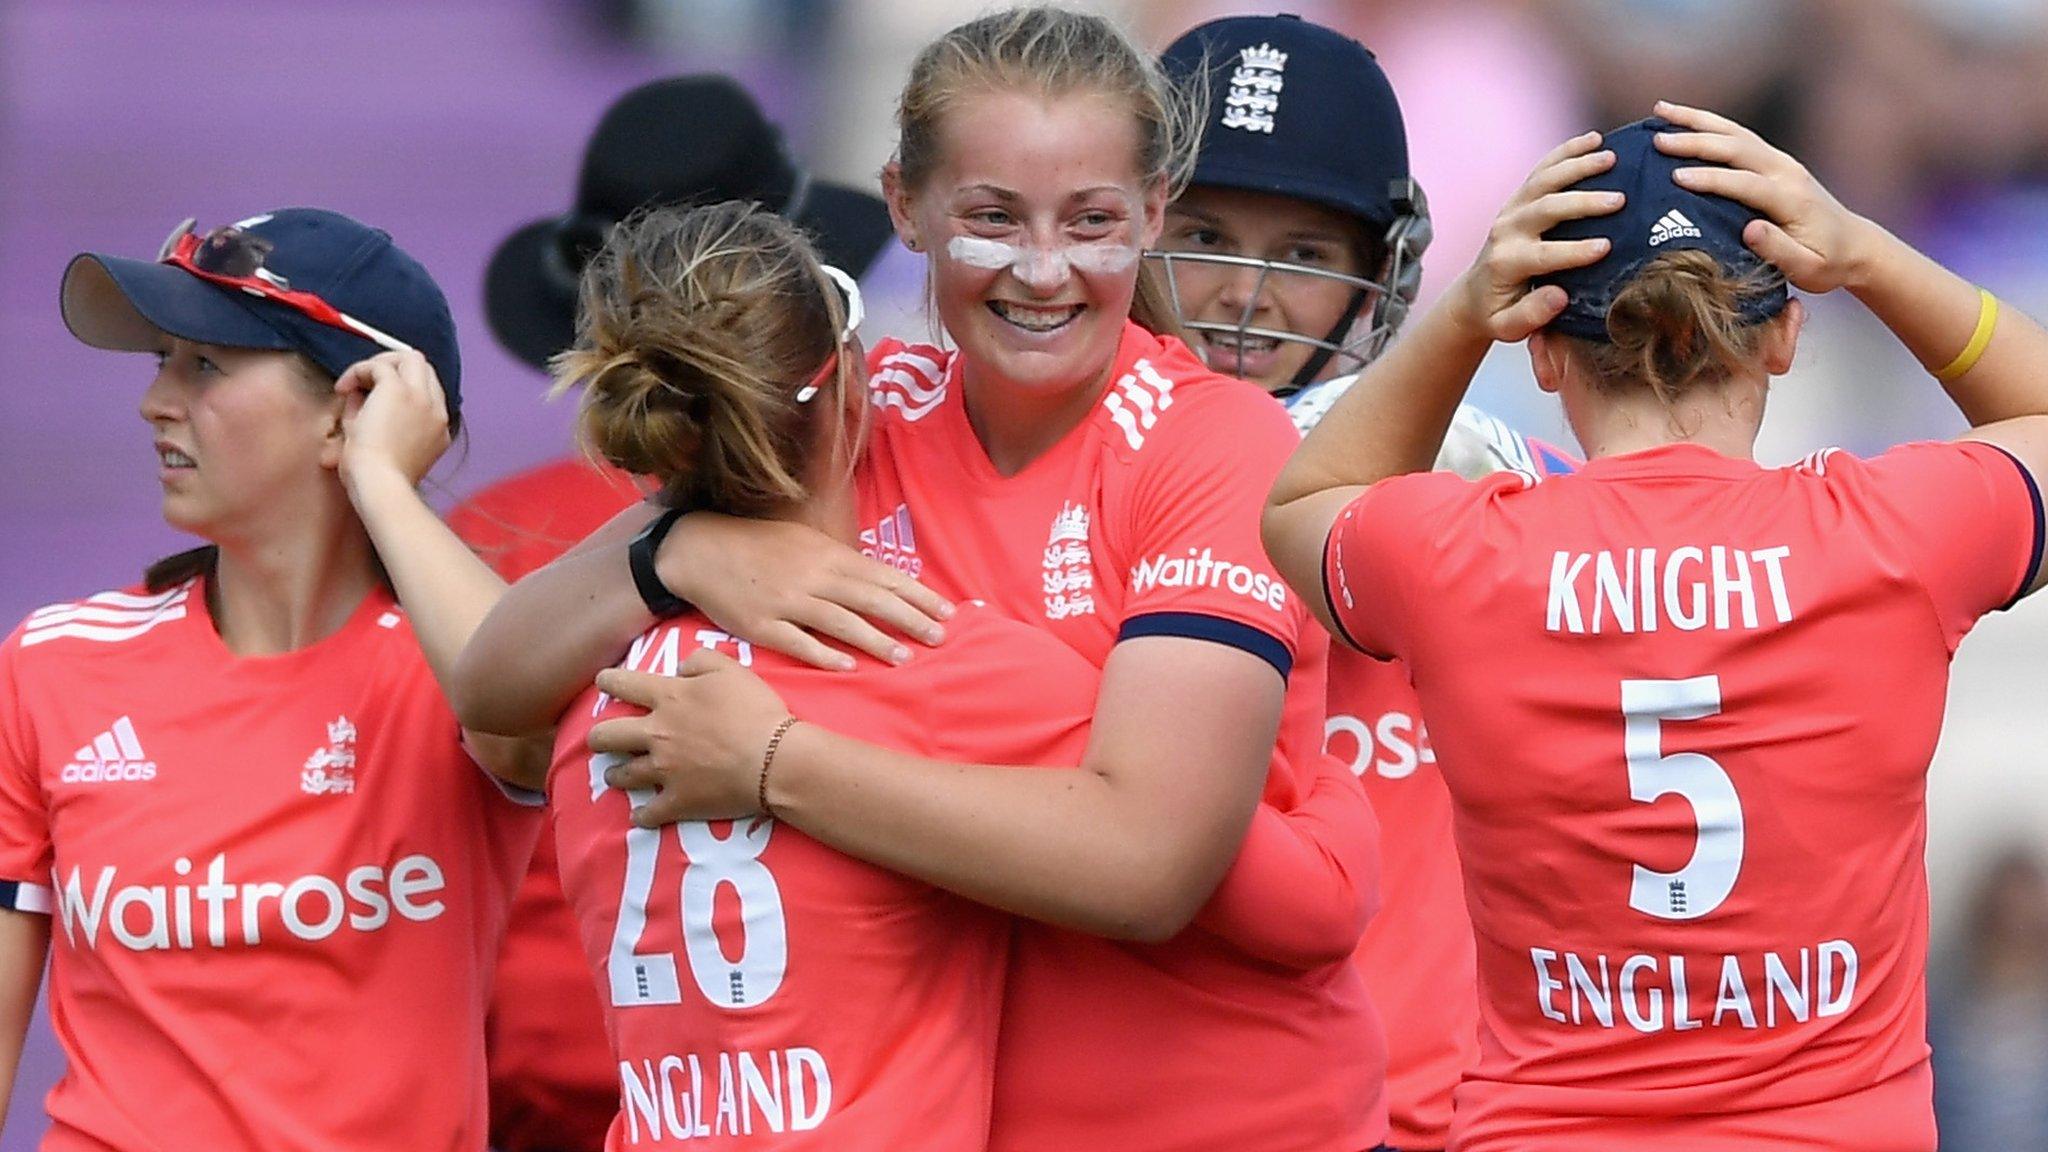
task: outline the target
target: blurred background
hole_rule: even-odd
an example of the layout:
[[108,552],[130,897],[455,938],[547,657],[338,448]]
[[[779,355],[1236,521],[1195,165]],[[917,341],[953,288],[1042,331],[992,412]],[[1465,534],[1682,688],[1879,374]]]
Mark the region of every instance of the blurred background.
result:
[[[7,357],[0,406],[0,618],[136,580],[144,563],[184,545],[157,519],[151,439],[135,412],[150,362],[78,346],[57,317],[57,281],[66,260],[81,249],[147,257],[184,216],[210,227],[285,204],[330,206],[387,229],[444,283],[462,332],[468,441],[435,475],[442,503],[567,449],[568,405],[541,403],[545,381],[493,344],[480,308],[482,270],[495,244],[519,224],[568,211],[584,140],[607,103],[631,85],[670,73],[715,69],[743,79],[817,176],[870,188],[892,145],[892,105],[911,56],[931,36],[990,7],[986,0],[338,0],[317,4],[215,0],[11,0],[0,8],[0,343]],[[1093,0],[1155,50],[1198,21],[1236,11],[1294,11],[1354,33],[1379,53],[1405,105],[1414,165],[1437,217],[1423,293],[1430,297],[1475,255],[1493,211],[1549,147],[1578,131],[1639,118],[1659,96],[1707,105],[1744,120],[1799,156],[1843,199],[2036,316],[2048,314],[2048,0],[1359,0],[1282,4],[1196,0]],[[2048,605],[2042,598],[1982,625],[1957,660],[1948,727],[1930,786],[1936,956],[1931,976],[1945,1150],[2048,1148],[2048,789],[2048,709],[2042,708]],[[1864,452],[1961,428],[1932,381],[1848,298],[1816,300],[1797,370],[1777,386],[1761,455],[1778,464],[1830,443]],[[1534,389],[1519,347],[1489,359],[1475,398],[1532,432],[1569,443],[1554,405]],[[32,1035],[0,1152],[30,1149],[41,1131],[40,1098],[60,1069],[53,1042]]]

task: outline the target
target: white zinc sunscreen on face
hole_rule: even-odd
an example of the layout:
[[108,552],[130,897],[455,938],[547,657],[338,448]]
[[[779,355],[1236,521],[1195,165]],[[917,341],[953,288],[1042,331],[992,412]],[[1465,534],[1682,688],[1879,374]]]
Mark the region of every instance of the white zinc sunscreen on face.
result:
[[958,236],[947,243],[947,254],[958,262],[989,271],[1012,270],[1020,281],[1036,289],[1051,289],[1062,283],[1074,272],[1090,275],[1114,275],[1127,271],[1138,261],[1139,253],[1134,246],[1106,241],[1045,248],[1017,245],[982,237]]

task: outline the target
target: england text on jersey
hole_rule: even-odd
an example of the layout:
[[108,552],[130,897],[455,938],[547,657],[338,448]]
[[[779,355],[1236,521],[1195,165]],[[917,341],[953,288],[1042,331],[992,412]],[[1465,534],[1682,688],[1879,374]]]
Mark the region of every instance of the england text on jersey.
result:
[[1787,1027],[1844,1015],[1854,1003],[1860,958],[1848,939],[1832,939],[1795,948],[1738,955],[1610,954],[1530,947],[1536,1003],[1541,1016],[1561,1026],[1631,1029],[1641,1033],[1682,1032],[1705,1027],[1750,1029]]

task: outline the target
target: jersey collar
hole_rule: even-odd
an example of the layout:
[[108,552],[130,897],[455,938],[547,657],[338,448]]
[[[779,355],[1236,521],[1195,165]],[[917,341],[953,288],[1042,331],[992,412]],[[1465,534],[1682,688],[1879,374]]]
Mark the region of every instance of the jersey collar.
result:
[[1628,479],[1653,477],[1739,479],[1754,476],[1763,470],[1754,460],[1731,457],[1710,448],[1690,443],[1675,443],[1622,454],[1591,459],[1577,470],[1578,475],[1596,479]]

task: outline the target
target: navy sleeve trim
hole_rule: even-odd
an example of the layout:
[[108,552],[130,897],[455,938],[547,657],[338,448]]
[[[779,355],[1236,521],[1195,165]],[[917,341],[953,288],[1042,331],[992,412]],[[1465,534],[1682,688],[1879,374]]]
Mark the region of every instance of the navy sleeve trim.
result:
[[2044,523],[2044,508],[2042,495],[2036,479],[2024,462],[2002,447],[1991,444],[2016,467],[2028,490],[2032,507],[2032,540],[2028,562],[2016,592],[2001,609],[2010,609],[2028,594],[2040,571],[2044,552],[2044,543],[2048,543],[2048,523]]
[[1370,656],[1377,655],[1370,652],[1351,635],[1343,622],[1330,588],[1329,573],[1329,560],[1331,544],[1342,521],[1340,516],[1326,534],[1319,562],[1319,576],[1324,604],[1329,617],[1335,629],[1335,637],[1350,648]]
[[1173,636],[1207,641],[1239,649],[1267,662],[1285,679],[1291,672],[1292,656],[1283,642],[1272,634],[1241,622],[1198,613],[1162,612],[1140,615],[1127,619],[1119,630],[1118,641],[1150,636]]
[[12,881],[0,880],[0,909],[29,913],[50,914],[53,910],[51,889],[45,886],[24,881]]

